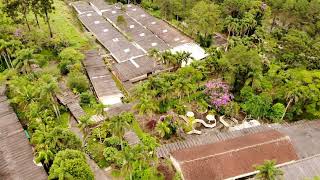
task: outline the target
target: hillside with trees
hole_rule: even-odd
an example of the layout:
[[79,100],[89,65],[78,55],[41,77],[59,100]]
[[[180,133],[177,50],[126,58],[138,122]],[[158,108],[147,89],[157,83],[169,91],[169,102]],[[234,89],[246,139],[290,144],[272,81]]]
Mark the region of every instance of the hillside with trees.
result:
[[[164,19],[198,41],[202,46],[207,47],[208,56],[205,60],[193,63],[190,67],[182,68],[174,72],[162,74],[151,79],[141,85],[137,90],[139,102],[137,106],[141,113],[162,113],[171,110],[179,113],[193,109],[210,109],[222,115],[236,116],[240,113],[272,122],[293,121],[304,119],[319,119],[319,72],[320,14],[320,0],[302,1],[271,0],[263,1],[237,0],[208,1],[181,0],[150,1],[146,0],[141,2],[141,5],[154,15]],[[215,105],[216,97],[208,96],[206,92],[211,90],[205,85],[211,81],[218,83],[227,84],[232,97],[231,101],[220,106]],[[222,45],[217,39],[217,35],[224,36],[226,42]],[[161,54],[157,58],[162,61]],[[225,88],[219,89],[225,92]]]

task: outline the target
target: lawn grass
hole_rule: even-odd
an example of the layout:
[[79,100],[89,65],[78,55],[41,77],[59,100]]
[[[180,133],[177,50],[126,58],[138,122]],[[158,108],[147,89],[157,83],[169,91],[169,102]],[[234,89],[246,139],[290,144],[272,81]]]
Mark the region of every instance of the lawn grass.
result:
[[87,115],[92,116],[97,114],[95,108],[87,106],[82,106],[83,109]]
[[[59,37],[69,42],[71,46],[77,49],[82,50],[90,49],[93,45],[93,44],[89,35],[82,31],[82,27],[76,16],[75,12],[63,1],[59,0],[54,0],[54,4],[55,10],[49,14],[50,22],[54,37]],[[44,31],[49,37],[49,31],[48,26],[45,22],[43,18],[39,18],[40,30]],[[31,29],[36,29],[38,28],[35,23],[35,17],[31,12],[28,16],[28,19],[31,24]]]
[[81,49],[84,48],[89,48],[87,47],[91,45],[90,44],[89,36],[83,32],[81,32],[81,28],[82,28],[74,13],[71,8],[67,6],[67,4],[63,1],[59,0],[55,0],[54,2],[55,10],[50,16],[52,24],[52,27],[54,34],[57,34],[61,36],[70,42],[73,47]]
[[59,127],[64,128],[68,128],[69,126],[70,113],[68,112],[64,112],[66,113],[61,114],[60,118],[57,119],[59,126]]

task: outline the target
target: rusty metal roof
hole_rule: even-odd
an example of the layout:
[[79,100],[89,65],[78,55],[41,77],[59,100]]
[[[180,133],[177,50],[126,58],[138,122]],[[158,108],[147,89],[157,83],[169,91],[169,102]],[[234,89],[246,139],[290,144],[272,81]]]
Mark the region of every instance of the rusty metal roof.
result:
[[290,141],[289,137],[275,130],[268,130],[270,131],[256,133],[218,142],[216,143],[189,148],[172,152],[172,158],[176,163],[177,168],[181,170],[183,175],[186,180],[194,180],[196,179],[207,180],[217,179],[217,180],[235,177],[236,176],[254,171],[254,165],[262,164],[265,160],[276,159],[278,164],[289,162],[298,159],[293,146]]

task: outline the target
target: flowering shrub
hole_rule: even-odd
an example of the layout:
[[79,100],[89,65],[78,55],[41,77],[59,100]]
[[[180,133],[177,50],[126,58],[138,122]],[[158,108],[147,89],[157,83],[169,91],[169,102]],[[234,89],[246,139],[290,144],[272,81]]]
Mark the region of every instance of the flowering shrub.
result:
[[226,105],[233,99],[233,95],[229,92],[229,86],[227,83],[220,81],[210,81],[204,86],[206,86],[205,93],[207,95],[210,97],[210,103],[216,107],[218,109]]

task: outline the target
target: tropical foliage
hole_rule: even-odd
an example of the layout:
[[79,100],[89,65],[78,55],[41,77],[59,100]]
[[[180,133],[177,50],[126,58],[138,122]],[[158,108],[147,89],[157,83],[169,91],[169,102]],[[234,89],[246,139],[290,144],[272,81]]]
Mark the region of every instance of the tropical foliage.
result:
[[257,175],[256,176],[257,179],[262,180],[275,180],[279,178],[283,173],[281,170],[276,167],[276,161],[274,160],[266,160],[263,164],[255,167],[257,171],[259,171]]
[[80,151],[67,149],[59,152],[56,156],[53,162],[53,164],[50,170],[48,179],[79,179],[94,180],[94,176],[90,168],[86,163],[86,159],[85,154]]
[[[165,73],[151,78],[136,88],[138,102],[136,106],[140,113],[150,114],[155,113],[161,114],[172,110],[179,114],[183,114],[188,110],[204,112],[211,110],[218,112],[222,115],[235,116],[243,113],[254,118],[267,120],[271,122],[283,122],[283,120],[314,119],[319,118],[320,109],[318,95],[319,88],[317,79],[319,63],[319,42],[320,2],[316,0],[306,1],[272,0],[265,1],[235,0],[219,0],[209,1],[193,0],[181,1],[175,0],[169,1],[145,0],[140,4],[154,15],[164,18],[184,32],[198,40],[202,46],[208,47],[207,51],[208,57],[200,62],[195,62],[189,67],[176,66],[171,73]],[[206,85],[219,81],[229,87],[210,91]],[[153,56],[162,62],[170,59],[164,52],[161,56]],[[186,74],[193,74],[190,79]],[[219,107],[222,102],[224,108]]]

